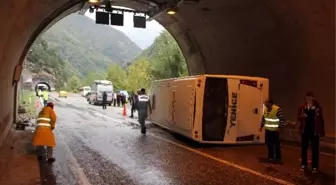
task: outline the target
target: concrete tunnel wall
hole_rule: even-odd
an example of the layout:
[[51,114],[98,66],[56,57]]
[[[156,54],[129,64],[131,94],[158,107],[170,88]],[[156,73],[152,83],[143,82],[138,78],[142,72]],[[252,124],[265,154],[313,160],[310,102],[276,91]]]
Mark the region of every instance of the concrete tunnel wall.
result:
[[[277,104],[281,106],[287,119],[294,120],[297,112],[297,107],[302,103],[304,92],[312,89],[323,107],[326,124],[326,130],[328,135],[334,136],[335,132],[335,42],[335,20],[334,1],[330,0],[311,1],[295,0],[271,0],[267,1],[249,0],[230,1],[226,0],[208,0],[193,4],[182,4],[178,13],[174,16],[160,14],[156,19],[169,30],[179,43],[187,60],[190,73],[194,74],[207,73],[248,75],[266,77],[270,79],[270,94]],[[32,42],[41,30],[41,26],[51,21],[50,18],[55,18],[62,12],[81,1],[60,0],[56,1],[50,0],[41,1],[35,0],[22,0],[18,3],[14,1],[0,1],[0,19],[2,23],[0,31],[0,60],[1,64],[0,73],[0,102],[4,105],[0,107],[0,136],[4,137],[6,132],[13,121],[14,97],[15,88],[12,84],[13,73],[16,65],[23,61],[25,55]]]

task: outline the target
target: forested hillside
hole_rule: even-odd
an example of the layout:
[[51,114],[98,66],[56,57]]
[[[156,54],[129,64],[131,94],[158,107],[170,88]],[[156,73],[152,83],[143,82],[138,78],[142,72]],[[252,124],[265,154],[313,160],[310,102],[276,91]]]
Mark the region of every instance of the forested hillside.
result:
[[66,17],[57,23],[44,33],[42,37],[48,44],[49,48],[55,50],[60,57],[67,63],[69,63],[72,67],[76,69],[80,76],[85,76],[88,72],[97,71],[105,71],[110,64],[117,64],[122,66],[133,59],[140,54],[141,49],[134,43],[123,33],[111,27],[111,26],[95,24],[93,20],[85,16],[77,14],[73,14]]
[[112,81],[116,90],[120,89],[131,91],[135,91],[141,88],[149,89],[151,81],[155,80],[178,77],[188,75],[186,62],[178,45],[172,36],[167,31],[163,31],[155,40],[151,46],[140,53],[140,49],[123,34],[108,26],[96,25],[88,18],[77,15],[71,15],[54,26],[41,37],[36,40],[27,56],[27,60],[29,64],[29,70],[34,73],[38,73],[42,71],[52,75],[57,79],[56,84],[56,89],[66,89],[70,91],[76,91],[81,86],[91,85],[94,80],[101,79],[106,79]]
[[154,42],[149,48],[145,49],[141,55],[137,59],[131,63],[124,69],[117,65],[111,65],[108,69],[107,73],[106,78],[114,83],[115,89],[125,89],[131,91],[135,91],[141,88],[149,89],[151,81],[155,80],[178,77],[187,76],[188,72],[186,62],[184,57],[176,41],[167,31],[163,31],[160,36],[156,38]]

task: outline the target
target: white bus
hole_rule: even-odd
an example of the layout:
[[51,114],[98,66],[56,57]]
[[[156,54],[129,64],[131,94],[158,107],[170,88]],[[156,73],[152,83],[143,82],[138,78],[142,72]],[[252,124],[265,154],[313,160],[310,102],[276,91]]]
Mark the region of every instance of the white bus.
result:
[[149,117],[152,122],[157,125],[201,143],[236,144],[241,144],[264,143],[265,141],[263,133],[259,131],[260,126],[263,113],[263,102],[268,98],[269,90],[269,79],[254,77],[221,75],[200,75],[181,78],[161,80],[152,82],[150,93],[150,99],[152,107],[152,113]]
[[91,93],[89,97],[89,101],[87,102],[94,104],[101,104],[102,102],[102,96],[103,92],[106,92],[107,94],[107,105],[108,103],[111,107],[113,95],[113,85],[111,81],[105,80],[95,80],[91,86]]
[[91,92],[91,87],[89,86],[84,86],[79,89],[81,96],[85,97],[87,93]]

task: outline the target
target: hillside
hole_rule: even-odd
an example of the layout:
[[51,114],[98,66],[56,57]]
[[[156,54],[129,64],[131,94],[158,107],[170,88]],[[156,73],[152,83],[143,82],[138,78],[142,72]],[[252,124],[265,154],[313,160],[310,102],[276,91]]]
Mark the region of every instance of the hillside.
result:
[[65,61],[65,66],[77,70],[75,73],[79,73],[82,77],[90,71],[105,71],[110,64],[118,64],[122,66],[126,65],[127,62],[131,61],[140,54],[141,49],[134,43],[123,33],[107,25],[97,25],[88,17],[76,14],[73,14],[66,17],[57,23],[43,34],[42,38],[48,43],[48,47],[56,51],[59,56]]

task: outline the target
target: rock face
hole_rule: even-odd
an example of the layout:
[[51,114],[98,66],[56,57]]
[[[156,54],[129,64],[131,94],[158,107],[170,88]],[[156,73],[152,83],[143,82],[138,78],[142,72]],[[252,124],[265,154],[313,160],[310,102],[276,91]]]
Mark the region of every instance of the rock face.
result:
[[55,89],[55,84],[56,78],[53,76],[45,72],[40,72],[42,73],[34,74],[32,77],[32,86],[34,90],[36,86],[36,85],[40,83],[46,84],[48,86],[49,90]]

